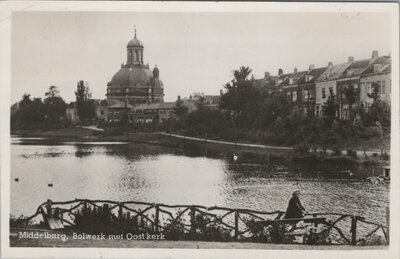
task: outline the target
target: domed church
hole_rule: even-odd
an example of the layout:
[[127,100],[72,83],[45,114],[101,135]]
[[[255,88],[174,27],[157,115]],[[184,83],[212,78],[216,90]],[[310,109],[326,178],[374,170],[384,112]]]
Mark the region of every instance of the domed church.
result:
[[136,37],[136,28],[135,30],[134,38],[127,44],[127,60],[126,64],[122,64],[120,70],[115,74],[107,85],[107,100],[112,102],[119,101],[123,101],[127,104],[134,105],[145,103],[162,103],[164,95],[163,83],[159,78],[159,70],[156,65],[152,72],[148,64],[144,66],[143,59],[144,44]]

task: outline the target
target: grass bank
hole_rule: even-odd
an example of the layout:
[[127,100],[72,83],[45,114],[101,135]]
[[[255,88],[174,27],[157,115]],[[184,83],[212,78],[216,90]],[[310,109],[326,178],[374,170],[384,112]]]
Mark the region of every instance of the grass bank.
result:
[[[246,162],[265,163],[274,160],[281,160],[308,163],[324,163],[329,162],[345,164],[370,163],[375,164],[388,164],[388,157],[384,158],[380,157],[378,151],[370,151],[365,153],[360,151],[348,157],[344,151],[340,154],[334,154],[331,152],[322,156],[319,152],[300,155],[293,150],[286,147],[260,147],[249,145],[236,145],[175,137],[159,133],[154,133],[140,132],[120,134],[109,134],[99,131],[95,131],[91,129],[78,127],[70,127],[62,129],[49,131],[31,130],[27,130],[13,131],[12,134],[27,137],[44,137],[64,141],[72,140],[77,141],[117,141],[157,145],[189,151],[196,155],[210,156],[214,157],[227,156],[232,157],[235,152],[238,155],[241,162]],[[373,146],[372,141],[368,145],[372,148]]]

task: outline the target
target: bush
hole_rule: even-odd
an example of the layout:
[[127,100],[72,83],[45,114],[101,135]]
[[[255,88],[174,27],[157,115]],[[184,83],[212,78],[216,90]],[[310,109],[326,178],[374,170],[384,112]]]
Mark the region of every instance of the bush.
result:
[[10,222],[9,220],[10,227],[17,227],[29,225],[33,222],[26,220],[29,218],[24,216],[21,215],[21,216],[17,218],[12,215],[10,217]]
[[362,239],[358,244],[358,245],[363,246],[370,246],[383,245],[387,245],[387,243],[382,236],[381,236],[374,234],[370,236],[370,237]]
[[352,158],[357,159],[357,152],[355,150],[349,149],[345,152],[347,152],[347,156],[351,157]]
[[311,232],[309,236],[307,238],[305,242],[306,244],[311,245],[328,245],[332,244],[332,239],[329,234],[329,231],[325,229],[318,233],[315,233]]
[[309,152],[310,148],[311,147],[307,144],[305,143],[301,143],[299,144],[294,146],[294,152],[299,155],[305,155]]
[[388,153],[385,152],[380,155],[381,159],[388,161],[390,159],[390,155],[389,157]]

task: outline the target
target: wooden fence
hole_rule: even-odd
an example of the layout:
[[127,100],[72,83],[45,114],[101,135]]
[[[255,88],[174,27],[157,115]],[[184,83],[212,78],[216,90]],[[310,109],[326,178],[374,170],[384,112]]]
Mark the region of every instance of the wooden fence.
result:
[[[50,218],[54,218],[60,221],[65,227],[70,226],[74,227],[76,224],[76,218],[84,211],[100,212],[104,214],[110,222],[117,224],[123,222],[134,223],[138,230],[143,232],[160,233],[178,225],[184,233],[194,236],[199,229],[199,216],[203,218],[202,226],[213,225],[219,227],[229,234],[229,240],[248,241],[254,241],[255,236],[263,232],[262,228],[257,234],[254,227],[258,221],[270,221],[279,222],[284,216],[286,212],[280,211],[267,212],[245,209],[235,209],[215,206],[213,207],[208,207],[197,205],[171,205],[132,201],[122,202],[118,202],[107,200],[98,200],[76,199],[71,201],[59,202],[53,202],[49,200],[39,206],[35,214],[27,218],[27,222],[42,214],[45,223]],[[347,244],[356,245],[375,235],[380,236],[387,244],[389,241],[388,228],[381,224],[367,220],[363,217],[355,215],[332,213],[315,213],[305,215],[305,218],[327,217],[323,223],[324,227],[323,231],[334,237],[337,244]]]

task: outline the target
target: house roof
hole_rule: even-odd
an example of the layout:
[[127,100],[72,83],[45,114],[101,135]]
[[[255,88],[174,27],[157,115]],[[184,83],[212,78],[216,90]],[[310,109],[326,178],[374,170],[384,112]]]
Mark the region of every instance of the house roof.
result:
[[339,78],[339,79],[356,77],[361,75],[368,67],[371,62],[371,59],[363,59],[365,60],[360,60],[352,62],[351,64]]
[[267,78],[254,79],[256,80],[252,81],[255,83],[255,86],[260,87],[271,88],[275,86],[276,77],[275,76],[271,76]]
[[367,68],[363,71],[362,75],[364,75],[374,73],[374,65],[381,65],[380,73],[381,72],[390,72],[391,70],[391,57],[389,56],[380,56],[382,57],[378,57],[372,60]]
[[[306,75],[308,71],[300,71],[302,72],[298,72],[290,74],[287,80],[286,80],[280,85],[284,86],[282,87],[287,86],[299,84],[297,83]],[[293,79],[293,80],[292,84],[290,81],[292,81],[289,79]]]
[[279,75],[277,76],[275,82],[275,86],[279,87],[285,84],[289,79],[292,74],[293,73],[288,73],[290,74],[285,74]]
[[321,82],[335,80],[339,78],[346,70],[352,63],[353,62],[348,62],[350,63],[345,63],[334,65],[328,66],[326,70],[322,73],[316,81],[317,82]]
[[318,68],[308,71],[306,75],[311,77],[310,78],[307,82],[305,76],[299,79],[297,83],[300,85],[301,84],[307,84],[314,83],[327,68],[328,67],[321,67],[323,68]]
[[205,103],[208,104],[218,104],[220,101],[220,96],[218,95],[208,95],[204,96],[205,98]]

